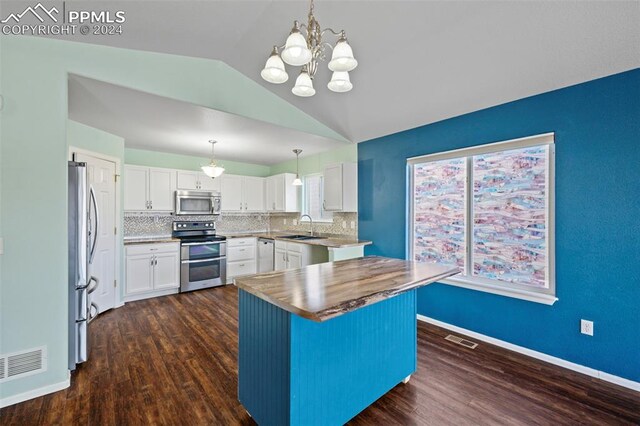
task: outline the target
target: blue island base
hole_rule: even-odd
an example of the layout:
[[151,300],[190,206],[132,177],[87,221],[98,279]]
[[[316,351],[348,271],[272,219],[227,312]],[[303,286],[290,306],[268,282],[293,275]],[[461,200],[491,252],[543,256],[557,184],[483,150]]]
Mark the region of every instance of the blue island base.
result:
[[342,425],[413,373],[416,369],[416,295],[414,290],[356,310],[323,322],[315,322],[293,314],[240,289],[239,291],[239,400],[257,423],[263,425]]

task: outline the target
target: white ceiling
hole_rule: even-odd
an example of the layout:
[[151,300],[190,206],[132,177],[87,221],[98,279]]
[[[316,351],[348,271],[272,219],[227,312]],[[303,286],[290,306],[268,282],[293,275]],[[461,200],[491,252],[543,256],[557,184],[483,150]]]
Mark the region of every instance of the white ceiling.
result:
[[123,137],[127,148],[132,148],[206,157],[211,155],[211,147],[207,140],[214,139],[219,142],[215,148],[215,156],[222,159],[268,165],[276,164],[294,158],[293,148],[303,149],[303,156],[345,146],[346,143],[282,127],[272,124],[167,98],[75,75],[70,75],[68,87],[69,93],[69,118],[73,120],[108,132]]
[[310,98],[299,98],[289,93],[297,71],[291,69],[289,82],[279,86],[263,82],[259,74],[273,44],[283,44],[294,19],[305,21],[308,5],[307,1],[200,1],[72,2],[76,4],[91,4],[91,9],[124,10],[127,18],[121,36],[68,37],[72,40],[129,48],[222,60],[352,141],[359,142],[499,104],[639,67],[640,63],[640,1],[340,1],[318,0],[314,6],[320,25],[346,30],[359,65],[352,73],[353,91],[337,95],[325,88],[331,74],[323,63],[315,80],[317,95]]

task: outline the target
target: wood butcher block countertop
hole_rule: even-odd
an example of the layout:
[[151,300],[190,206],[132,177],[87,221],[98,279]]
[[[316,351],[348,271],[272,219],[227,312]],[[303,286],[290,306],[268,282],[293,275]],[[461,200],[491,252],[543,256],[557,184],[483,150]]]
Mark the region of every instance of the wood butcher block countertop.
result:
[[384,257],[369,256],[360,258],[317,264],[298,269],[287,270],[236,278],[235,283],[239,288],[283,309],[305,318],[320,322],[395,296],[459,273],[458,268],[434,264],[420,263]]

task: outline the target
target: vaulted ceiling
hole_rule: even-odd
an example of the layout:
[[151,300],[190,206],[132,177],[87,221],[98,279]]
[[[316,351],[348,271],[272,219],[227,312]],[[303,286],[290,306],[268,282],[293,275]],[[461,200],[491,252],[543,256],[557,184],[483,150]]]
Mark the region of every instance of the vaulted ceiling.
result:
[[272,85],[262,80],[259,74],[273,45],[283,43],[295,18],[304,22],[309,4],[304,1],[182,1],[90,2],[90,9],[123,10],[127,13],[122,36],[74,36],[67,39],[112,46],[221,60],[350,140],[359,142],[476,110],[639,67],[640,59],[640,1],[575,1],[318,1],[315,5],[316,16],[322,26],[345,29],[360,65],[350,74],[355,89],[345,94],[335,94],[325,87],[331,75],[323,62],[315,80],[317,94],[310,98],[297,98],[290,91],[298,70],[289,67],[289,81],[281,85]]

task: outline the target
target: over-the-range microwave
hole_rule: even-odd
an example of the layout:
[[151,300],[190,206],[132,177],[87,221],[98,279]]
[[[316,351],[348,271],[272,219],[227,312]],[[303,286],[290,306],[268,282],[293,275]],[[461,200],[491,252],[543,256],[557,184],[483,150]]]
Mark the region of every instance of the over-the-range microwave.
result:
[[199,191],[179,190],[175,192],[175,215],[216,215],[220,214],[221,206],[221,198],[219,192],[209,191]]

